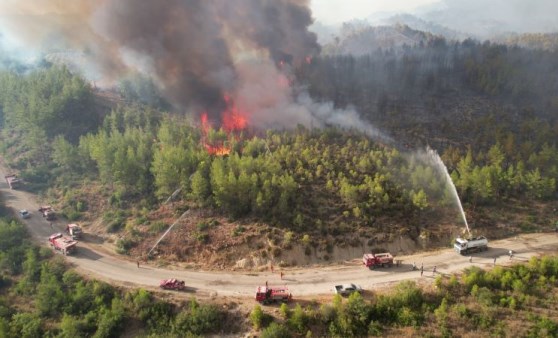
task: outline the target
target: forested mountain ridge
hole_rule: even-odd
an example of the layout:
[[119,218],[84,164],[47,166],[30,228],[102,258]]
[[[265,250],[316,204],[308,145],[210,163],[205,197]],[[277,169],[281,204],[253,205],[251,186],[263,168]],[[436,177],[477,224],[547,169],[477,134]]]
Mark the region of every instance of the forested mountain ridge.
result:
[[[555,203],[557,174],[556,84],[550,74],[556,62],[553,52],[528,50],[472,41],[451,44],[437,37],[429,43],[408,48],[401,52],[384,51],[356,58],[351,56],[326,56],[318,58],[296,70],[297,78],[316,100],[332,100],[337,107],[355,106],[361,115],[396,137],[397,144],[382,144],[350,131],[299,128],[292,132],[255,131],[233,136],[222,130],[212,130],[206,135],[201,134],[196,121],[137,103],[120,106],[104,116],[95,109],[94,89],[64,68],[48,67],[25,73],[5,71],[0,74],[1,101],[4,123],[2,135],[4,153],[14,169],[18,169],[30,188],[43,189],[50,185],[47,196],[69,219],[89,221],[102,218],[108,232],[122,232],[125,239],[119,242],[119,252],[129,252],[147,236],[156,236],[172,218],[172,213],[159,220],[161,203],[179,189],[178,211],[191,208],[211,210],[211,217],[197,221],[201,228],[188,236],[202,246],[212,241],[204,226],[214,217],[240,223],[233,233],[240,235],[245,223],[280,229],[273,237],[308,238],[327,247],[335,237],[350,237],[340,241],[362,241],[376,233],[409,233],[414,239],[422,232],[443,223],[455,225],[456,210],[439,170],[415,150],[431,144],[441,153],[467,210],[475,209],[475,213],[525,198],[544,203]],[[210,155],[204,145],[215,141],[230,143],[231,153],[226,156]],[[482,214],[482,221],[487,227],[502,220]],[[529,222],[539,226],[546,224],[542,217]]]
[[407,26],[398,24],[382,26],[373,26],[353,24],[347,23],[342,27],[340,36],[335,38],[334,41],[324,46],[323,54],[328,55],[352,55],[357,57],[374,53],[380,50],[398,50],[412,46],[428,43],[432,40],[437,38],[437,36],[422,31],[414,30]]
[[[523,137],[519,130],[529,120],[539,120],[550,129],[556,128],[558,112],[557,85],[552,76],[556,67],[557,51],[530,50],[485,42],[481,44],[472,40],[460,42],[448,42],[444,39],[438,38],[425,45],[419,45],[401,50],[382,50],[360,57],[350,55],[324,56],[303,67],[299,73],[299,79],[308,86],[310,93],[318,99],[332,100],[336,106],[354,105],[363,116],[391,132],[396,132],[401,122],[408,124],[401,129],[409,130],[419,128],[418,134],[429,134],[433,140],[440,137],[466,145],[486,147],[491,142],[476,142],[473,138],[480,137],[475,131],[483,126],[475,126],[488,117],[506,125],[500,133],[511,132],[517,137]],[[536,130],[541,139],[554,140],[545,130]]]

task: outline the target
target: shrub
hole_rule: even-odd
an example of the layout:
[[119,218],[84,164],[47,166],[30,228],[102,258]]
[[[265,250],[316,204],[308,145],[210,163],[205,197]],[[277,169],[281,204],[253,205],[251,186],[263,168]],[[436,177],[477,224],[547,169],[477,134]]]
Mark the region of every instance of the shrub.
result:
[[403,306],[405,307],[400,308],[397,314],[397,322],[399,325],[406,326],[411,326],[418,327],[422,323],[423,319],[421,315],[417,312],[406,306]]
[[66,218],[70,221],[75,221],[80,219],[82,215],[81,212],[71,209],[65,209],[63,213]]
[[335,320],[337,316],[337,312],[336,312],[335,308],[329,305],[323,304],[320,308],[319,317],[320,321],[325,325]]
[[209,236],[207,233],[195,232],[193,234],[194,237],[198,242],[203,244],[208,242],[209,240]]
[[222,326],[220,325],[221,319],[221,315],[218,310],[214,305],[201,305],[197,303],[195,299],[191,299],[189,306],[189,309],[180,313],[176,318],[174,327],[173,328],[174,333],[180,336],[187,336],[189,333],[195,335],[204,335],[217,330]]
[[135,223],[136,225],[140,225],[147,224],[149,222],[147,217],[143,215],[136,218]]
[[554,337],[558,336],[558,324],[554,321],[546,317],[538,318],[534,326],[530,331],[531,334],[528,336],[539,337]]
[[264,313],[260,305],[256,305],[253,309],[250,314],[250,319],[254,328],[258,330],[265,326],[270,319],[271,319],[270,316]]
[[245,228],[243,226],[239,225],[238,225],[233,229],[232,234],[232,236],[235,237],[239,235],[245,231]]
[[291,318],[289,318],[288,322],[289,326],[299,333],[303,333],[304,331],[307,320],[307,317],[302,308],[300,304],[297,304],[292,314]]
[[164,222],[160,221],[156,221],[152,223],[151,223],[149,227],[149,231],[152,233],[159,233],[166,229],[167,225]]
[[13,337],[42,337],[42,329],[41,331],[42,321],[37,315],[29,313],[17,313],[14,314],[10,323],[10,330]]
[[290,310],[287,304],[286,303],[282,303],[280,307],[280,311],[281,315],[284,319],[288,319],[290,314]]
[[127,238],[121,238],[123,239],[119,239],[116,243],[116,249],[117,253],[122,254],[128,254],[130,249],[136,245],[135,241],[131,239]]
[[393,297],[401,306],[407,306],[413,309],[420,309],[422,305],[424,298],[421,289],[417,287],[416,283],[409,281],[403,281],[396,286],[396,292]]
[[263,330],[260,337],[263,338],[288,338],[292,337],[292,335],[288,329],[288,328],[280,324],[273,322],[267,328]]
[[272,256],[275,258],[281,256],[281,252],[282,254],[281,248],[277,247],[273,247],[271,251]]
[[111,233],[115,233],[120,231],[124,226],[124,221],[122,220],[115,220],[111,222],[110,222],[107,227],[107,232]]
[[87,210],[87,205],[85,201],[81,201],[81,200],[77,202],[75,207],[76,211],[83,212]]
[[201,222],[197,224],[196,227],[198,230],[199,231],[204,231],[208,229],[209,228],[209,224],[205,222]]
[[448,310],[447,299],[443,298],[441,303],[439,307],[434,311],[434,314],[436,318],[439,325],[444,327],[447,326]]
[[371,336],[381,336],[383,331],[382,328],[381,324],[377,321],[371,320],[368,326],[368,335]]

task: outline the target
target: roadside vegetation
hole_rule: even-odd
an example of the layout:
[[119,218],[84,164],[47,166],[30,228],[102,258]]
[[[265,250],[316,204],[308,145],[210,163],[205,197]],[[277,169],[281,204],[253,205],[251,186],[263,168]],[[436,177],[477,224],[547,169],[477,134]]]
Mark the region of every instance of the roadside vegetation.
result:
[[295,336],[318,337],[326,336],[331,337],[399,336],[428,337],[490,336],[501,337],[556,337],[558,333],[558,282],[558,258],[546,256],[541,258],[533,258],[527,263],[504,267],[498,266],[488,271],[475,267],[468,268],[462,275],[436,275],[433,287],[422,288],[411,281],[402,282],[390,291],[383,291],[362,295],[354,292],[346,300],[335,294],[331,303],[308,302],[303,308],[299,303],[290,307],[280,306],[280,316],[270,316],[257,305],[253,308],[250,317],[253,327],[261,333],[261,337],[290,337]]
[[203,304],[192,298],[188,301],[169,302],[161,299],[152,293],[143,289],[121,289],[100,281],[84,279],[74,271],[68,268],[62,256],[53,255],[52,250],[32,245],[23,225],[5,215],[0,220],[0,337],[117,337],[126,334],[138,337],[169,337],[202,336],[224,332],[235,335],[241,327],[234,312],[228,312],[213,304]]
[[188,301],[167,301],[144,289],[121,289],[100,281],[84,279],[67,266],[61,256],[54,255],[50,249],[37,247],[31,244],[24,226],[7,216],[7,210],[0,219],[0,337],[112,337],[132,335],[138,337],[177,337],[251,333],[266,337],[316,337],[413,336],[436,337],[450,337],[468,334],[523,337],[554,337],[558,335],[558,257],[546,256],[508,267],[498,266],[488,271],[475,267],[468,268],[462,275],[437,275],[433,285],[424,288],[411,281],[400,282],[392,291],[365,291],[364,295],[355,292],[346,299],[338,295],[333,296],[331,301],[295,301],[291,304],[271,307],[254,306],[249,314],[233,306],[219,306],[192,298]]

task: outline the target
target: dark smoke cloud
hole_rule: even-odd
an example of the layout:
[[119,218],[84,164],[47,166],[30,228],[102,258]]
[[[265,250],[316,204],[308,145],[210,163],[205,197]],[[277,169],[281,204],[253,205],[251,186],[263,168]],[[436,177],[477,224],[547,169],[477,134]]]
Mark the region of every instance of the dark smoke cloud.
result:
[[12,33],[37,45],[37,39],[48,40],[50,46],[58,45],[70,48],[81,48],[91,60],[95,60],[104,78],[116,78],[135,68],[153,77],[169,100],[182,109],[205,110],[214,115],[225,108],[224,93],[233,93],[241,87],[242,76],[238,75],[237,66],[247,56],[282,62],[295,63],[320,51],[315,36],[306,29],[312,22],[308,0],[185,0],[146,1],[128,0],[71,0],[71,6],[66,6],[69,1],[53,0],[5,0],[5,4],[0,4],[0,13],[7,12],[17,19],[6,25]]
[[214,2],[199,0],[168,0],[163,2],[124,0],[107,1],[94,16],[93,25],[100,34],[108,40],[115,42],[122,49],[126,49],[147,59],[156,78],[161,84],[166,95],[176,104],[182,107],[194,105],[201,109],[218,111],[222,109],[222,94],[235,88],[235,74],[233,62],[223,32],[224,28],[217,15]]
[[224,0],[220,15],[235,33],[246,41],[252,41],[262,48],[269,50],[274,61],[278,62],[297,63],[302,61],[309,55],[316,54],[319,50],[316,34],[306,30],[312,23],[311,13],[308,7],[308,1],[296,0],[274,0],[268,1],[252,0],[244,1],[244,6],[239,6],[237,1],[228,1]]

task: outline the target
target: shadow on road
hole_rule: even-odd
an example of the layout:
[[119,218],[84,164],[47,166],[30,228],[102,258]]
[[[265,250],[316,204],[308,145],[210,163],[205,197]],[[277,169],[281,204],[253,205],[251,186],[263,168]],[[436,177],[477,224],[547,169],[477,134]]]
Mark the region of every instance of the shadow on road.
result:
[[[505,256],[509,256],[509,248],[492,247],[490,246],[487,251],[481,253],[477,253],[463,256],[466,257],[470,256],[474,257],[491,258]],[[517,252],[514,249],[514,253]]]
[[76,252],[75,257],[79,259],[81,258],[93,260],[98,260],[102,258],[103,256],[95,252],[90,249],[83,247],[79,247]]
[[88,233],[84,233],[83,236],[83,240],[89,243],[98,244],[103,244],[105,240],[101,237],[93,234]]
[[4,191],[2,194],[2,200],[6,201],[9,200],[17,200],[17,198],[13,195],[15,194],[10,193],[9,190],[8,191]]
[[195,293],[197,290],[197,288],[193,287],[187,286],[182,290],[181,291],[181,292],[190,293]]

